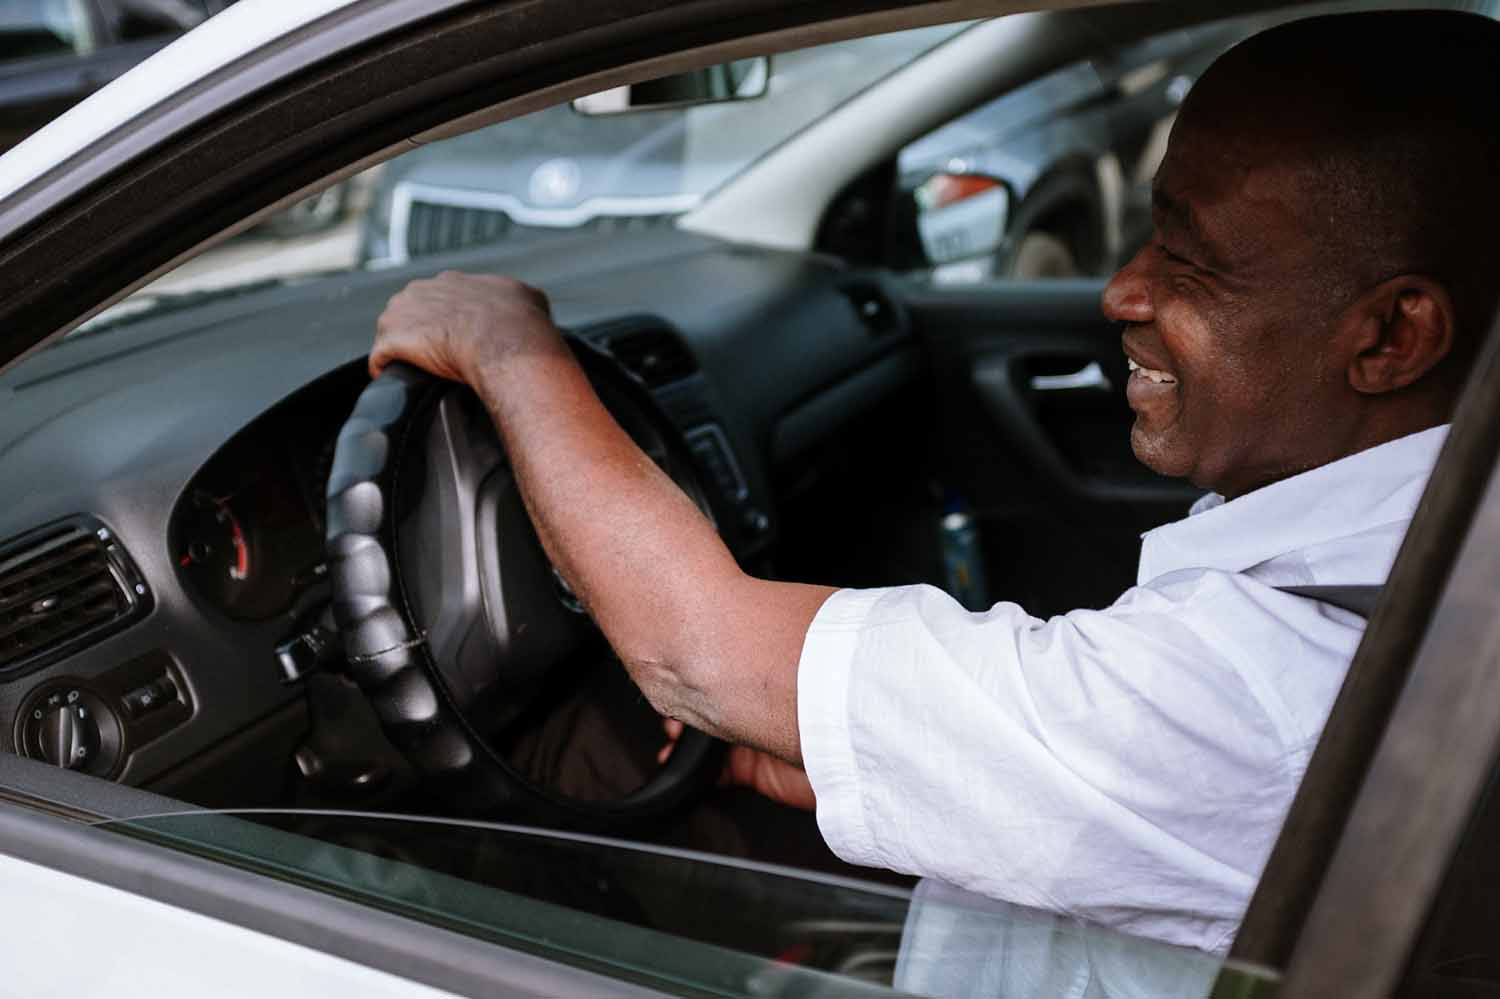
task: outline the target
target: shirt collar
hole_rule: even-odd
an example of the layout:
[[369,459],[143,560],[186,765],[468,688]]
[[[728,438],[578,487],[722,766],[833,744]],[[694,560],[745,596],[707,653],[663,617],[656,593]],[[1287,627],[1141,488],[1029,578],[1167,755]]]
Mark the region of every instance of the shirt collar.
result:
[[1186,518],[1145,533],[1137,579],[1141,584],[1178,569],[1205,568],[1237,573],[1283,554],[1412,517],[1449,428],[1444,425],[1396,439],[1269,485],[1228,501],[1213,493],[1195,503]]

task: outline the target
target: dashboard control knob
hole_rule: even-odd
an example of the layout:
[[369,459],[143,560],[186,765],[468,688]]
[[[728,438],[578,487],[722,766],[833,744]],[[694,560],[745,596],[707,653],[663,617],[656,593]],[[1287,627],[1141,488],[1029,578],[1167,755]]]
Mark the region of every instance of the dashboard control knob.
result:
[[99,750],[100,736],[99,729],[86,705],[78,703],[76,695],[72,702],[45,709],[39,723],[37,744],[43,759],[55,765],[71,769],[85,769]]
[[123,755],[124,735],[119,719],[99,694],[87,687],[64,682],[45,685],[27,699],[17,720],[16,739],[21,754],[29,758],[98,776],[109,776],[117,769]]

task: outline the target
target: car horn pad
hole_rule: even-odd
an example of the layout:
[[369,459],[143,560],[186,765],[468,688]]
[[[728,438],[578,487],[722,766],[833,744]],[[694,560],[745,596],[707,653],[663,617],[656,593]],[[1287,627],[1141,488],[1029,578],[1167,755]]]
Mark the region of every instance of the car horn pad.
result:
[[[546,560],[523,511],[493,428],[461,415],[478,409],[471,392],[406,365],[391,365],[362,393],[338,437],[327,488],[326,547],[333,591],[333,612],[343,638],[349,674],[364,692],[391,739],[435,792],[463,813],[577,826],[609,826],[657,817],[712,780],[721,759],[717,742],[689,730],[666,765],[637,790],[613,801],[572,799],[528,780],[491,747],[483,721],[506,711],[505,692],[534,681],[575,649],[594,626],[579,615]],[[679,479],[705,510],[709,503],[692,478],[688,447],[645,389],[609,357],[582,342],[570,341],[584,369],[639,441],[647,433],[659,460],[669,456]],[[426,477],[415,513],[396,515],[398,492]],[[418,629],[416,621],[432,621],[431,634]],[[424,594],[426,606],[413,606],[415,593]]]

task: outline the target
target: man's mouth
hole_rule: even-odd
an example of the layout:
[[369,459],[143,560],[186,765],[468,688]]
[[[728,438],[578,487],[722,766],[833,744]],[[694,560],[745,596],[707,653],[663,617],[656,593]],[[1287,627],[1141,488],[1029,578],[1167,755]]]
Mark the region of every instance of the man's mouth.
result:
[[1158,384],[1174,384],[1178,381],[1175,376],[1163,371],[1142,366],[1133,359],[1127,358],[1127,364],[1132,380],[1143,380]]

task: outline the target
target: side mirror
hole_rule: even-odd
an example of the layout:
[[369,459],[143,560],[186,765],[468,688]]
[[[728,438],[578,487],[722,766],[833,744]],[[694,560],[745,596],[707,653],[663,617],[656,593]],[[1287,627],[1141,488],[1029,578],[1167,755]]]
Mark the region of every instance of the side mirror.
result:
[[913,191],[916,224],[921,247],[929,265],[936,267],[992,257],[1003,243],[1010,209],[1010,190],[1004,182],[988,176],[977,174],[936,173],[926,180]]
[[770,74],[770,58],[754,57],[621,87],[575,99],[572,108],[581,114],[593,116],[692,106],[708,103],[755,99],[764,96],[768,89]]

